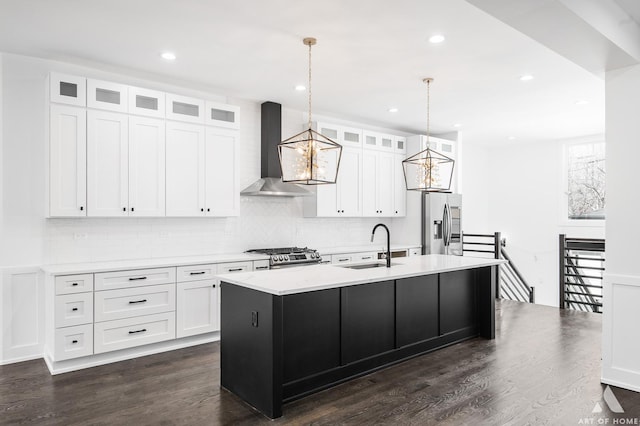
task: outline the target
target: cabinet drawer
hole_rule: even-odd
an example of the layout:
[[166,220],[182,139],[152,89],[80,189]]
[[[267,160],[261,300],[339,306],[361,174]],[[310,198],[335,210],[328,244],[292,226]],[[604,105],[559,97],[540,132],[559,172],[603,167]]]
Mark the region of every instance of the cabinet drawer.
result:
[[89,324],[93,322],[93,293],[89,292],[87,293],[82,293],[56,296],[55,301],[55,326],[56,328],[80,325],[85,324]]
[[249,261],[250,262],[240,262],[224,263],[218,264],[218,274],[223,274],[235,272],[242,272],[253,271],[253,262]]
[[181,282],[202,280],[211,279],[217,272],[217,265],[213,264],[206,264],[204,265],[197,265],[185,266],[177,267],[177,282]]
[[164,313],[139,317],[96,323],[94,327],[95,336],[94,343],[95,354],[169,340],[175,338],[175,312],[168,313]]
[[172,267],[170,268],[159,268],[134,270],[100,273],[95,273],[95,291],[106,290],[163,284],[175,283],[176,273],[176,269]]
[[55,361],[60,361],[94,354],[93,353],[93,324],[87,324],[78,326],[62,328],[55,330],[55,344],[53,357]]
[[269,268],[269,260],[261,260],[257,261],[253,261],[253,270],[257,271],[260,270],[268,270]]
[[352,256],[347,254],[343,255],[332,255],[332,264],[347,263],[351,263],[352,261]]
[[93,291],[94,285],[93,274],[84,274],[78,275],[55,276],[55,290],[56,295],[70,294],[75,293],[89,292]]
[[175,311],[175,284],[167,284],[163,285],[139,287],[98,292],[95,293],[95,322],[99,322],[153,314],[164,312]]
[[357,253],[352,255],[352,261],[357,263],[368,262],[376,261],[378,259],[377,254],[376,252],[371,252],[367,253]]
[[410,248],[409,251],[409,256],[418,256],[422,254],[422,252],[421,248]]

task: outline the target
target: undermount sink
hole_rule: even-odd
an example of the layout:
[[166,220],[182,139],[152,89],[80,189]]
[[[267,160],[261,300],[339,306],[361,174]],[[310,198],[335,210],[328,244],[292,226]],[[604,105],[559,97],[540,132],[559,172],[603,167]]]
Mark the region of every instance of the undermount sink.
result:
[[[340,267],[352,269],[363,269],[378,268],[382,268],[386,267],[386,263],[365,263],[367,264],[338,265],[334,265]],[[393,266],[398,265],[393,263],[390,265]]]

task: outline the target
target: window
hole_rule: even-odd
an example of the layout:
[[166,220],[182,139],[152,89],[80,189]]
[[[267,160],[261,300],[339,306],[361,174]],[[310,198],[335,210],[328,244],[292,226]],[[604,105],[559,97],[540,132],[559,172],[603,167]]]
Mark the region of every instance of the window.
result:
[[605,144],[602,140],[597,142],[570,144],[565,147],[566,208],[567,220],[605,220]]

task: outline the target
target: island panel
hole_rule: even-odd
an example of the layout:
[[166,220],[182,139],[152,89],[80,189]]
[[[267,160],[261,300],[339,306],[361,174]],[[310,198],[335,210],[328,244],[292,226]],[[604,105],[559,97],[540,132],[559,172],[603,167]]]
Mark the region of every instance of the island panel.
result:
[[468,328],[476,327],[477,323],[476,306],[476,283],[475,270],[470,269],[439,274],[440,280],[440,334],[442,335]]
[[299,379],[340,366],[340,289],[330,289],[292,295],[283,296],[283,374],[285,383]]
[[396,280],[396,346],[401,347],[430,339],[439,336],[439,294],[438,275],[421,276]]

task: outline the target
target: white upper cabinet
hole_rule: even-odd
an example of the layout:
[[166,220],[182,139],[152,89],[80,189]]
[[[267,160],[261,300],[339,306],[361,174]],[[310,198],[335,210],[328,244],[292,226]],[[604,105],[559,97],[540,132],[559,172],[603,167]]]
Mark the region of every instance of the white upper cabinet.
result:
[[393,137],[394,145],[394,152],[399,153],[406,153],[406,148],[407,138],[405,137],[395,136]]
[[324,122],[317,122],[315,127],[317,132],[330,139],[338,143],[344,147],[361,147],[362,145],[363,134],[361,129],[349,127],[341,125],[337,125]]
[[129,116],[129,216],[165,216],[165,124],[164,120],[142,117]]
[[208,101],[205,104],[205,125],[235,129],[239,129],[240,125],[240,107]]
[[128,204],[128,117],[123,114],[93,110],[89,110],[87,114],[87,165],[88,173],[87,182],[88,216],[108,217],[113,216],[128,216],[129,209]]
[[406,216],[406,186],[402,162],[406,158],[404,154],[394,154],[394,160],[393,164],[394,174],[394,199],[393,216],[398,217],[402,217]]
[[[336,184],[317,185],[314,190],[316,195],[303,198],[305,216],[329,217],[358,217],[362,215],[362,179],[361,175],[362,167],[362,150],[355,148],[343,148],[340,163],[337,180]],[[328,165],[329,168],[334,165]]]
[[166,94],[166,118],[172,120],[204,124],[204,118],[205,102],[200,99],[170,94]]
[[205,135],[204,126],[173,122],[166,122],[166,216],[203,216],[205,208],[205,195],[204,180],[205,176],[204,165],[204,141]]
[[358,149],[344,148],[342,153],[337,184],[332,186],[337,186],[337,206],[339,210],[339,215],[346,217],[357,217],[362,215],[362,150]]
[[345,147],[362,147],[362,130],[360,129],[342,126],[340,128],[340,134],[339,143]]
[[86,79],[87,78],[51,72],[49,77],[50,89],[50,101],[52,102],[84,107],[86,105]]
[[91,108],[100,109],[111,111],[124,113],[128,112],[128,86],[120,84],[91,79],[87,79],[87,106]]
[[239,188],[237,176],[238,150],[238,131],[207,127],[205,135],[205,197],[206,203],[205,216],[237,216],[239,212]]
[[394,202],[394,169],[393,167],[394,155],[383,151],[363,150],[363,215],[366,216],[378,216],[389,217],[395,215]]
[[50,108],[49,189],[49,216],[54,217],[81,217],[87,215],[86,196],[86,110],[82,108],[52,104]]
[[128,109],[130,114],[159,118],[165,118],[165,93],[163,92],[130,86],[128,89]]
[[398,137],[391,135],[367,130],[363,130],[363,147],[366,149],[372,149],[390,152],[393,152],[395,147],[395,139]]

